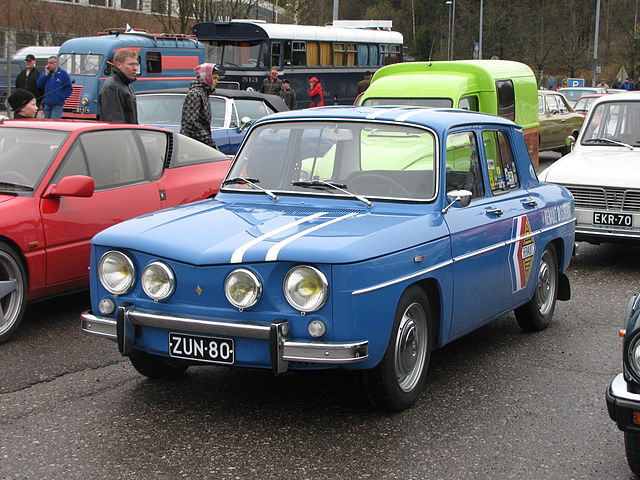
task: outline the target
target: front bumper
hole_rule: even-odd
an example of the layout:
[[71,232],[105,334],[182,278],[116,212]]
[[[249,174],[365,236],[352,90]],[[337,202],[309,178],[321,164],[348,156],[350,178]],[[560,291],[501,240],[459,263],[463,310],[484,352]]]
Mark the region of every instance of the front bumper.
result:
[[117,340],[120,352],[127,356],[131,354],[134,346],[135,326],[152,327],[170,330],[177,330],[208,335],[217,335],[240,338],[248,338],[269,341],[272,370],[277,374],[287,372],[289,362],[300,362],[336,365],[358,363],[368,359],[368,341],[361,341],[345,343],[335,343],[294,341],[289,338],[289,327],[286,321],[275,321],[268,325],[262,325],[243,323],[235,323],[222,320],[179,316],[163,313],[139,310],[130,305],[123,305],[118,308],[117,319],[95,316],[89,310],[81,315],[81,329],[88,333]]
[[640,422],[640,394],[628,391],[628,386],[623,374],[621,373],[614,378],[607,390],[605,395],[608,413],[611,419],[615,421],[619,429],[623,431],[636,432],[640,432],[640,423],[633,423],[636,416],[636,421]]

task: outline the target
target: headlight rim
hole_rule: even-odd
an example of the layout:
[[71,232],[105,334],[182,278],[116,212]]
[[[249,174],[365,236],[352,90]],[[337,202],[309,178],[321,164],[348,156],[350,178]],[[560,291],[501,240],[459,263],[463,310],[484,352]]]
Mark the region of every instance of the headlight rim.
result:
[[[134,263],[132,259],[122,251],[112,249],[104,253],[100,258],[98,265],[98,276],[101,286],[114,296],[118,296],[125,295],[133,289],[135,285],[137,275],[137,271]],[[131,272],[130,279],[126,288],[118,290],[114,289],[108,285],[103,276],[103,265],[106,257],[110,255],[118,255],[125,259],[125,264],[128,266]]]
[[640,358],[637,362],[633,360],[633,351],[640,348],[640,330],[635,330],[625,343],[624,350],[624,362],[630,374],[635,381],[640,384]]
[[[243,310],[254,307],[261,300],[264,288],[261,280],[257,273],[247,268],[243,267],[241,268],[237,268],[230,272],[225,278],[223,288],[225,296],[230,304],[236,308]],[[228,287],[230,278],[236,273],[242,273],[247,275],[253,282],[256,291],[252,301],[244,305],[237,303],[229,293]]]
[[[155,301],[161,301],[166,299],[170,297],[175,291],[176,283],[176,279],[175,274],[169,265],[159,260],[155,260],[148,263],[142,271],[140,278],[141,287],[146,295],[150,298]],[[169,278],[170,282],[170,288],[168,292],[162,296],[155,296],[150,293],[147,289],[144,281],[145,273],[149,268],[154,266],[158,266],[166,273]]]
[[[300,264],[292,267],[286,274],[283,280],[283,293],[289,305],[296,310],[306,314],[318,311],[326,304],[329,296],[329,283],[324,273],[316,267],[306,264]],[[287,287],[288,281],[292,274],[292,273],[300,269],[309,269],[320,279],[322,286],[322,301],[314,306],[313,308],[302,308],[302,306],[296,304],[291,298]]]

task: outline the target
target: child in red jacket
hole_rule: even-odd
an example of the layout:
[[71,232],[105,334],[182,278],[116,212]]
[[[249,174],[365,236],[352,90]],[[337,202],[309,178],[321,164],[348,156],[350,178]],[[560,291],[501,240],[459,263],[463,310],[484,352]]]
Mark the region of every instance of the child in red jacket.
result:
[[309,81],[310,89],[309,87],[310,108],[313,107],[324,106],[324,101],[322,89],[322,86],[317,77],[312,77]]

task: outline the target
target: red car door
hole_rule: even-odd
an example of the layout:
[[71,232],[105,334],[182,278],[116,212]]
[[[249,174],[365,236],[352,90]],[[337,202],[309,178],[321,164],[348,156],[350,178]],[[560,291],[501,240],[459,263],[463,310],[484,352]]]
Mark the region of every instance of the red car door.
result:
[[52,199],[41,199],[41,212],[46,241],[47,261],[46,279],[49,285],[81,278],[87,277],[91,238],[101,230],[127,219],[161,208],[160,194],[143,155],[140,142],[134,130],[101,130],[83,133],[75,141],[53,178],[52,183],[57,183],[66,175],[90,175],[95,180],[95,191],[92,197],[84,198],[63,197]]

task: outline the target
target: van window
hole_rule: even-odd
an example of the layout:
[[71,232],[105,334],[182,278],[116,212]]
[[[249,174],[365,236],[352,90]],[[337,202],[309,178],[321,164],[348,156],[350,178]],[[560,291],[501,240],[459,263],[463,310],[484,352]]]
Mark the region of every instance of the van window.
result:
[[471,111],[479,111],[478,99],[476,95],[472,96],[462,97],[459,102],[459,106],[458,108]]
[[148,74],[162,74],[162,56],[160,52],[146,52],[146,66]]
[[512,80],[499,80],[495,81],[498,100],[498,115],[505,118],[515,121],[515,94]]

